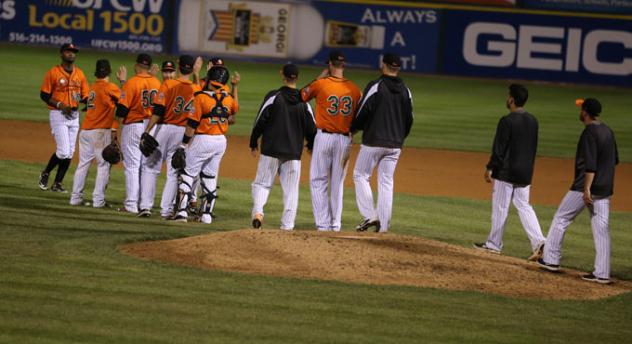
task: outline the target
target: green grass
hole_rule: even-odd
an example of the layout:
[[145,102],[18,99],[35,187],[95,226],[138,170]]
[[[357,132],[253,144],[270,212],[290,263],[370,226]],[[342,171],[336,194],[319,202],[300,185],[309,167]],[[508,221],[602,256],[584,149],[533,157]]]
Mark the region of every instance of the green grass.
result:
[[[394,286],[377,286],[259,276],[196,269],[140,260],[120,254],[116,246],[129,242],[174,238],[248,227],[250,202],[250,182],[220,178],[221,191],[216,210],[220,217],[212,225],[168,223],[155,218],[141,219],[111,211],[67,206],[68,195],[39,191],[35,184],[42,165],[0,161],[0,284],[0,343],[55,343],[78,342],[107,343],[175,342],[188,343],[212,342],[277,343],[317,342],[365,343],[370,342],[416,343],[422,342],[557,343],[624,342],[632,336],[632,293],[600,301],[549,301],[516,299],[489,294]],[[396,194],[392,232],[400,234],[419,235],[466,246],[485,238],[489,230],[490,202]],[[612,212],[611,219],[613,245],[612,272],[617,278],[632,279],[632,256],[628,253],[632,242],[632,213]],[[563,265],[590,271],[594,252],[588,217],[583,213],[567,233]],[[504,254],[523,257],[530,250],[516,214],[511,212],[507,229]],[[302,186],[297,223],[298,228],[311,228],[313,224],[308,190]],[[113,172],[107,197],[112,203],[121,204],[123,197],[123,172],[117,167]],[[277,184],[271,195],[265,220],[271,226],[278,222],[281,209],[280,188]],[[353,189],[347,189],[345,196],[344,228],[351,228],[359,217],[354,202]],[[538,206],[536,210],[544,230],[548,227],[555,208]]]
[[[462,79],[438,76],[421,76],[404,73],[403,77],[414,96],[415,123],[411,134],[405,144],[409,146],[489,152],[498,119],[508,112],[504,106],[509,80],[490,80]],[[594,97],[600,99],[604,107],[603,120],[613,128],[618,141],[621,161],[632,162],[632,123],[628,114],[632,104],[629,90],[623,89],[577,86],[565,86],[526,82],[531,94],[526,108],[536,115],[541,123],[538,155],[573,158],[582,125],[578,120],[578,111],[574,105],[574,99],[582,97]],[[0,47],[0,73],[4,80],[0,85],[0,119],[21,119],[37,121],[48,121],[47,112],[39,98],[39,89],[45,72],[53,65],[59,63],[59,55],[56,48],[40,48],[3,44]],[[229,61],[229,67],[240,72],[242,79],[240,87],[240,111],[237,124],[231,128],[231,132],[238,135],[249,135],[254,117],[265,94],[280,85],[279,66],[274,64]],[[113,68],[123,64],[127,65],[130,74],[135,56],[130,54],[81,51],[76,64],[81,67],[92,82],[95,61],[99,58],[110,58]],[[378,76],[376,71],[349,69],[346,74],[362,89],[368,81]],[[307,83],[320,72],[320,68],[313,66],[304,66],[301,72],[301,83]],[[159,56],[156,60],[162,61],[165,57]]]

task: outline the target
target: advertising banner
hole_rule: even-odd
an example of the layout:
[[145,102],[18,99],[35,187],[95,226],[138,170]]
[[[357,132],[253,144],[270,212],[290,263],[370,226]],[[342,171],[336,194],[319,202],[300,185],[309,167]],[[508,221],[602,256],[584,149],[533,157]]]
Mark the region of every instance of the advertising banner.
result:
[[495,13],[472,11],[451,11],[445,13],[444,51],[442,71],[448,74],[581,83],[632,86],[632,22],[623,20],[516,13],[505,13],[501,16]]
[[344,51],[350,66],[377,67],[384,52],[389,51],[401,54],[403,61],[403,69],[420,72],[435,72],[437,64],[436,59],[439,42],[440,11],[416,7],[402,7],[316,1],[301,3],[289,3],[250,1],[212,0],[191,0],[180,2],[179,21],[176,50],[221,55],[233,55],[242,57],[283,59],[307,63],[323,64],[332,49]]
[[174,2],[165,0],[56,0],[24,1],[0,0],[0,40],[26,44],[59,45],[72,42],[80,48],[85,47],[99,49],[125,51],[163,53],[168,51],[167,41],[170,36],[172,26],[169,9]]
[[628,14],[632,14],[632,0],[522,0],[523,7],[537,9],[547,9],[560,10],[597,13]]

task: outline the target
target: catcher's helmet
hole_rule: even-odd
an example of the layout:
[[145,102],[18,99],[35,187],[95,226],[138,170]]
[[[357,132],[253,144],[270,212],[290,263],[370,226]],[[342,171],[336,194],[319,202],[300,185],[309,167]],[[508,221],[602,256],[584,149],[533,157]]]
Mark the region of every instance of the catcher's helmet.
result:
[[227,68],[223,66],[219,65],[220,66],[214,66],[210,69],[208,70],[206,79],[208,83],[212,82],[216,82],[221,84],[224,85],[228,82],[229,78],[229,72]]

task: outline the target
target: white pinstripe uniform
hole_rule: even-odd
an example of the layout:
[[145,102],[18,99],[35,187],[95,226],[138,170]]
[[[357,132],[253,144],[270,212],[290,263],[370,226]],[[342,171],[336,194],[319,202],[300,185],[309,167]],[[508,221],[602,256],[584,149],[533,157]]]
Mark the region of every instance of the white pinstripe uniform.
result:
[[111,143],[111,129],[94,129],[90,130],[82,130],[79,136],[80,152],[79,162],[73,178],[73,185],[70,203],[72,205],[80,205],[83,199],[83,190],[85,185],[85,181],[92,161],[96,159],[97,167],[97,172],[93,194],[93,208],[103,207],[105,203],[105,190],[109,180],[110,164],[102,158],[101,153],[105,147]]
[[79,130],[79,111],[73,111],[71,115],[67,117],[58,110],[50,110],[49,122],[50,122],[51,129],[56,145],[56,154],[59,159],[72,159],[75,151],[77,138]]
[[[551,224],[544,249],[543,259],[547,264],[559,265],[562,255],[561,249],[563,242],[565,233],[567,228],[582,211],[586,206],[583,200],[583,193],[576,191],[568,191],[561,203],[557,211]],[[590,211],[591,224],[595,245],[596,254],[593,274],[597,277],[608,279],[610,276],[610,253],[611,245],[609,231],[609,213],[610,197],[602,198],[593,197],[593,205]]]
[[138,213],[138,204],[140,196],[140,175],[144,157],[139,149],[140,138],[149,120],[146,119],[141,122],[122,125],[121,131],[121,149],[124,159],[123,161],[125,170],[126,192],[126,198],[124,202],[125,209],[130,212],[134,213]]

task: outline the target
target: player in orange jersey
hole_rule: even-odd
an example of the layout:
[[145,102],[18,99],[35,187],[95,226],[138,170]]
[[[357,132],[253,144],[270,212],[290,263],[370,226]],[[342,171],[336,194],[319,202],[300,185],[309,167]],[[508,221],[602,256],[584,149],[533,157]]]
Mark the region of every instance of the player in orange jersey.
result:
[[201,87],[189,80],[193,71],[194,57],[187,55],[182,55],[178,60],[178,66],[180,74],[178,78],[165,80],[161,86],[154,101],[153,115],[145,131],[153,136],[159,144],[158,148],[144,160],[141,176],[141,187],[143,191],[140,197],[140,210],[138,217],[150,217],[153,205],[157,178],[160,173],[162,162],[166,160],[167,170],[167,179],[162,193],[161,208],[161,216],[166,219],[173,215],[174,202],[178,186],[178,171],[172,168],[171,163],[172,155],[178,147],[184,134],[188,117],[193,111],[193,100],[195,92],[201,91]]
[[79,114],[78,109],[79,103],[87,99],[89,90],[88,82],[82,70],[74,65],[78,48],[71,43],[62,45],[60,50],[61,58],[61,64],[54,66],[46,74],[40,90],[40,98],[48,105],[51,130],[56,144],[56,150],[51,157],[46,167],[39,176],[39,188],[47,191],[49,175],[54,168],[59,165],[51,191],[66,193],[61,184],[70,164],[75,149],[75,145],[79,128]]
[[310,167],[310,184],[313,209],[316,226],[319,231],[340,231],[343,200],[344,179],[346,175],[350,147],[352,140],[350,133],[350,126],[358,105],[362,93],[353,82],[344,78],[345,57],[340,51],[332,51],[329,56],[328,67],[318,78],[301,90],[301,94],[304,101],[316,100],[316,110],[315,117],[317,130]]
[[124,160],[126,185],[126,197],[123,208],[118,210],[126,212],[138,213],[138,204],[140,192],[140,170],[143,156],[139,148],[140,138],[152,114],[152,104],[160,86],[160,81],[149,73],[152,63],[151,57],[144,53],[138,55],[134,68],[136,75],[125,82],[122,90],[121,97],[116,109],[116,117],[121,128],[117,134]]
[[220,163],[226,148],[226,139],[224,135],[227,131],[229,125],[228,118],[237,112],[237,106],[232,96],[223,87],[229,80],[229,71],[224,66],[213,66],[207,73],[207,84],[204,90],[195,94],[194,101],[194,112],[189,114],[186,129],[180,146],[174,155],[186,156],[186,163],[180,176],[179,193],[176,203],[177,211],[175,221],[187,222],[187,210],[188,200],[192,191],[192,183],[195,176],[200,175],[202,190],[200,210],[202,214],[200,221],[206,223],[212,223],[212,213],[217,195],[217,180]]
[[[87,104],[87,112],[86,117],[81,126],[81,130],[79,134],[79,163],[75,172],[70,202],[71,205],[83,205],[83,192],[86,178],[92,161],[96,159],[97,165],[97,172],[92,203],[94,208],[101,208],[106,206],[105,197],[105,191],[109,180],[110,164],[103,159],[101,153],[104,147],[110,144],[112,138],[111,129],[113,125],[115,108],[121,94],[120,88],[108,80],[112,70],[108,60],[103,59],[97,61],[95,75],[97,79],[90,89]],[[118,76],[124,79],[123,74]]]

